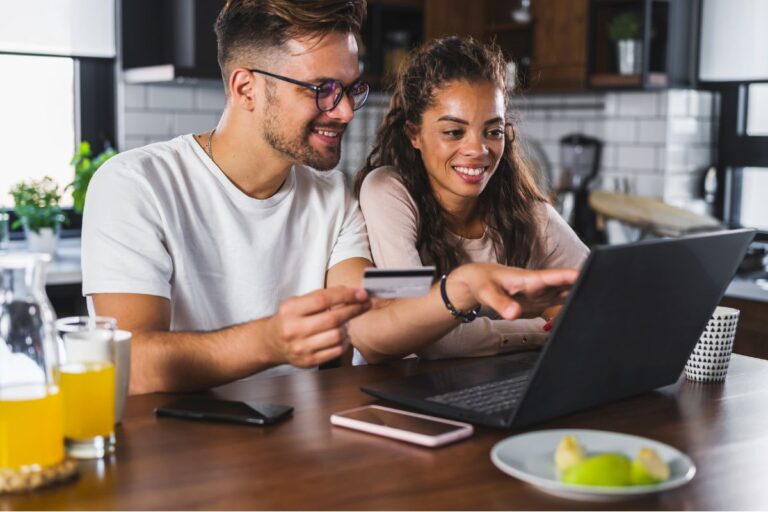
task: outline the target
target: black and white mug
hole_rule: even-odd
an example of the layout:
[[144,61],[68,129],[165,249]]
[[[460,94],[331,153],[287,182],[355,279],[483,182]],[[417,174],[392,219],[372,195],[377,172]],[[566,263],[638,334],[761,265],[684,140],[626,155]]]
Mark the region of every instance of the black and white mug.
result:
[[732,352],[740,312],[736,309],[718,306],[715,310],[686,364],[685,369],[685,375],[688,380],[699,382],[720,382],[725,380]]

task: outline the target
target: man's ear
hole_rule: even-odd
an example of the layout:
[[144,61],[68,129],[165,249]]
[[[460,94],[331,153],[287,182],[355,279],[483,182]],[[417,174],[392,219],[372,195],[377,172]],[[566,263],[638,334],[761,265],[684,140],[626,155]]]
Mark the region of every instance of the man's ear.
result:
[[254,75],[248,70],[244,68],[236,68],[231,73],[229,79],[230,99],[234,105],[247,110],[253,110],[257,103],[257,89]]
[[405,129],[406,135],[415,149],[420,150],[421,148],[421,141],[419,127],[410,121],[406,121],[405,125]]

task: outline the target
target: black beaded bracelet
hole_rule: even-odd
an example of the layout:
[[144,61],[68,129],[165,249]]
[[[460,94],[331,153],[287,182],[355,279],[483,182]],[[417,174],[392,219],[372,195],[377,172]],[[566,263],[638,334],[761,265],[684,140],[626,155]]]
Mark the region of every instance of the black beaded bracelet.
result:
[[450,301],[447,295],[446,289],[447,273],[441,276],[440,285],[441,296],[445,306],[454,318],[460,319],[462,323],[468,323],[474,321],[482,307],[479,305],[468,312],[463,312],[456,309]]

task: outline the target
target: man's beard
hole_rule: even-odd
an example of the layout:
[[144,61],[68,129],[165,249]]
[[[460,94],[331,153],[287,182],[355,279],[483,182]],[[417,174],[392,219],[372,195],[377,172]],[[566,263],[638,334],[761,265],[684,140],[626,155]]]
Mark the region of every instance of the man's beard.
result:
[[340,145],[328,147],[329,154],[324,154],[318,151],[310,145],[309,138],[312,132],[312,124],[307,124],[299,135],[291,136],[280,130],[280,109],[276,96],[267,93],[267,100],[264,110],[264,120],[263,127],[265,139],[272,148],[295,162],[306,165],[315,169],[324,171],[334,169],[339,162],[341,151]]

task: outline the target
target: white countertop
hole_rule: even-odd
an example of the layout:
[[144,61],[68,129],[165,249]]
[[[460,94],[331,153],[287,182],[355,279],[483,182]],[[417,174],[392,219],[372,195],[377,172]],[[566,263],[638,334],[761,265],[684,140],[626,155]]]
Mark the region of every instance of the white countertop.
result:
[[729,286],[725,294],[728,297],[751,300],[764,302],[768,302],[768,281],[759,279],[757,281],[744,279],[737,276],[733,280]]
[[[82,282],[81,262],[81,243],[80,238],[65,238],[59,240],[56,252],[48,268],[46,281],[46,285],[56,285],[79,284]],[[10,247],[10,251],[22,251],[26,250],[26,241],[12,241]]]

